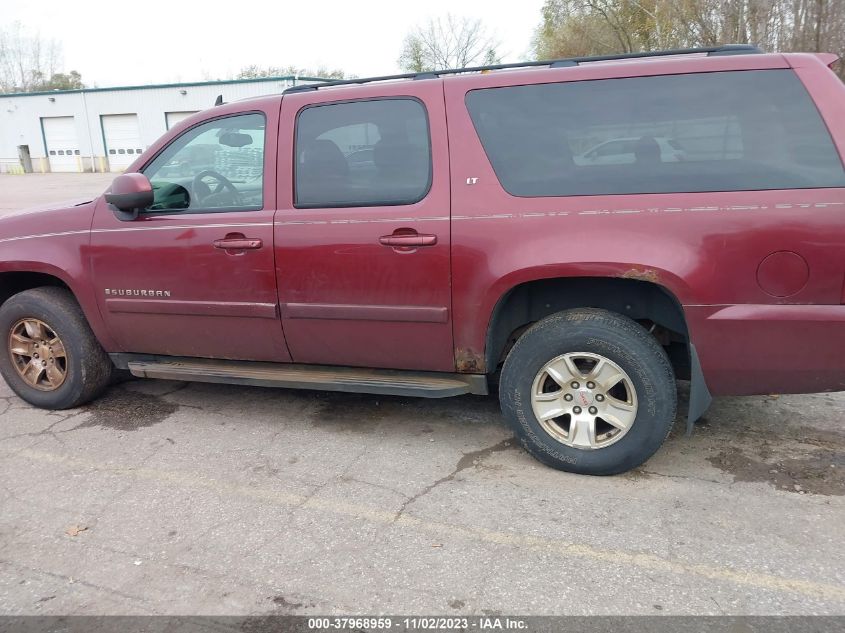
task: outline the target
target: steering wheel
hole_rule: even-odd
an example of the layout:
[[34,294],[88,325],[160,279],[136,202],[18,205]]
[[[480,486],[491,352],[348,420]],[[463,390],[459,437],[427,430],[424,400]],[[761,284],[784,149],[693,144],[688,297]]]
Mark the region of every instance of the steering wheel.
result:
[[[227,190],[232,194],[233,204],[240,204],[240,193],[231,181],[221,174],[212,170],[204,170],[193,177],[192,185],[192,189],[198,203],[202,203],[212,196],[218,195]],[[217,182],[216,186],[213,190],[208,184],[202,180],[207,177],[211,177]]]

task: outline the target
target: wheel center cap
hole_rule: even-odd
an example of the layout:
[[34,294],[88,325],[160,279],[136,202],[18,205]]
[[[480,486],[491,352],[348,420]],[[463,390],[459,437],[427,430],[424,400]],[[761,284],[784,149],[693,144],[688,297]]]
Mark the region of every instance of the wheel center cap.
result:
[[576,398],[583,406],[591,405],[594,401],[594,396],[591,390],[584,388],[578,390]]

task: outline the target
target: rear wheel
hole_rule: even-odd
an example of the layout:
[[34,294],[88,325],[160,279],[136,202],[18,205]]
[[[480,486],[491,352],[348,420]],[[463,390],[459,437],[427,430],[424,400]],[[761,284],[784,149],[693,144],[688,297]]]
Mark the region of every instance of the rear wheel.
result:
[[4,353],[0,353],[0,372],[10,387],[24,400],[42,408],[61,409],[76,407],[96,397],[109,383],[112,373],[113,365],[91,330],[78,304],[68,290],[55,287],[42,287],[21,292],[8,299],[0,308],[0,330],[6,342]]
[[665,351],[643,327],[624,316],[598,309],[577,309],[558,313],[535,324],[519,338],[505,361],[499,391],[503,411],[524,447],[540,461],[558,469],[585,474],[606,475],[624,472],[645,462],[661,445],[671,429],[676,414],[677,400],[674,374]]

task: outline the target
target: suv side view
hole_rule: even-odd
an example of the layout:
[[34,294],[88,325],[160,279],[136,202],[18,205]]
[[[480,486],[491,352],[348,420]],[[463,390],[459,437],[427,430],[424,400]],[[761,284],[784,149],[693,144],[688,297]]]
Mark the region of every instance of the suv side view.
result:
[[750,46],[735,46],[506,65],[299,86],[277,95],[220,105],[186,119],[151,146],[101,197],[72,206],[8,214],[0,219],[0,328],[8,345],[0,353],[0,371],[15,393],[33,405],[54,409],[77,407],[103,392],[116,368],[143,377],[434,397],[485,393],[496,384],[503,412],[525,449],[554,468],[585,474],[617,474],[643,463],[660,447],[676,419],[676,380],[690,380],[689,426],[704,413],[712,396],[845,390],[845,87],[828,67],[837,57],[826,54],[764,54]]

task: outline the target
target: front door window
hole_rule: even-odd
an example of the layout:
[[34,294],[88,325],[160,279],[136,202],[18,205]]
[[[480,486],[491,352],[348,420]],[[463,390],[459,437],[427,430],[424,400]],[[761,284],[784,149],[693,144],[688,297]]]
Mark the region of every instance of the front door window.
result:
[[265,117],[261,114],[251,113],[213,120],[191,128],[163,150],[143,171],[152,183],[155,197],[149,212],[170,212],[182,210],[189,212],[207,211],[260,210],[263,205],[263,185],[265,130]]

